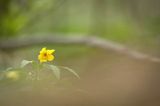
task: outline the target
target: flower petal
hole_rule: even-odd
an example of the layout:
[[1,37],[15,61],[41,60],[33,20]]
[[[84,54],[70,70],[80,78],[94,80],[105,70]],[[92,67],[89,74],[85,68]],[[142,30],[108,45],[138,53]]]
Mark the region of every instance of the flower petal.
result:
[[55,50],[53,49],[51,50],[47,50],[47,54],[51,54],[55,52]]
[[43,62],[47,62],[47,60],[42,60],[41,58],[40,62],[42,63]]
[[48,61],[52,61],[54,58],[54,56],[52,55],[48,55]]
[[38,55],[38,59],[41,60],[42,56],[40,55]]
[[40,53],[42,53],[47,52],[46,47],[45,47],[41,49]]

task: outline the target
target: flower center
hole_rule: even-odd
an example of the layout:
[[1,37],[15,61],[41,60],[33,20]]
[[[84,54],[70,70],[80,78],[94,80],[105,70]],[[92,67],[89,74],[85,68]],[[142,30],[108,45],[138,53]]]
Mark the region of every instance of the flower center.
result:
[[47,53],[44,53],[45,58],[47,55]]

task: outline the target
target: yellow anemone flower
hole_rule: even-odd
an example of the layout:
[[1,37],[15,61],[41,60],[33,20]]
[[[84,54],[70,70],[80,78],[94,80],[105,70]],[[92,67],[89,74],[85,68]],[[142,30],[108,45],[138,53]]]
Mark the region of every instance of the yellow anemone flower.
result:
[[42,48],[39,55],[38,54],[38,58],[41,63],[44,62],[55,60],[54,59],[53,53],[56,51],[54,49],[50,50],[48,50],[44,47],[45,48]]

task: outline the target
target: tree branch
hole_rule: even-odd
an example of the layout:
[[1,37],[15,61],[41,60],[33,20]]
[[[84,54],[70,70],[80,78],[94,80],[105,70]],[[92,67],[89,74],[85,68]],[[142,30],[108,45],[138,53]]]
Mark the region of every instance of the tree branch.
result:
[[132,50],[122,45],[108,40],[104,40],[104,39],[92,36],[60,36],[56,35],[58,36],[41,36],[43,37],[37,36],[29,36],[9,39],[7,40],[1,40],[0,43],[0,49],[3,50],[12,50],[16,49],[21,48],[43,44],[43,45],[50,44],[68,45],[84,45],[92,47],[100,48],[101,49],[114,51],[114,52],[122,54],[127,55],[135,59],[142,60],[148,60],[148,61],[160,63],[160,58],[147,55],[143,53],[137,52],[139,51]]

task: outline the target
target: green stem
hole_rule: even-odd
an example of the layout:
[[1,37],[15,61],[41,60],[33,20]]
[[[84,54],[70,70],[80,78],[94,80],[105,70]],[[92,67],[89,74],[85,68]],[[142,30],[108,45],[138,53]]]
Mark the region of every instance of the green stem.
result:
[[42,66],[41,62],[38,66],[38,68],[36,72],[36,80],[40,80],[39,73],[41,70]]

